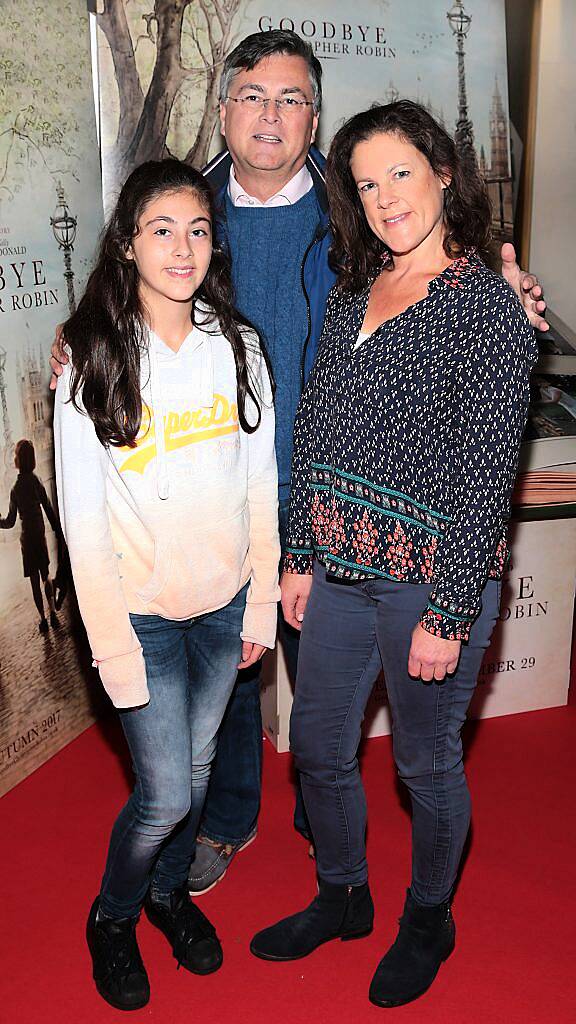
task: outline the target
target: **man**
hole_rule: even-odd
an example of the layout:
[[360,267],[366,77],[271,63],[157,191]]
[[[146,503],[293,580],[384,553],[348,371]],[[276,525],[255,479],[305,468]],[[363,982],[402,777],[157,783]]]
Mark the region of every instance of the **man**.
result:
[[[220,217],[216,237],[230,254],[238,307],[260,331],[272,362],[276,383],[276,445],[279,479],[279,526],[282,546],[287,532],[293,425],[303,382],[311,367],[321,331],[327,295],[336,278],[328,266],[328,215],[321,154],[312,147],[321,104],[321,67],[309,45],[292,32],[274,31],[248,36],[225,61],[220,88],[220,120],[227,147],[204,171],[216,191]],[[255,839],[260,800],[262,733],[260,706],[260,673],[257,669],[240,675],[219,734],[219,744],[189,882],[192,894],[204,893],[221,879],[234,855]],[[287,626],[279,614],[279,633],[292,683],[295,679],[299,633]],[[299,792],[294,825],[306,835],[306,821]]]
[[[204,172],[215,188],[218,206],[217,241],[230,252],[238,307],[260,331],[271,358],[276,381],[276,442],[279,477],[279,523],[282,544],[286,536],[293,424],[302,386],[312,366],[322,327],[327,295],[335,279],[328,262],[330,239],[322,156],[313,145],[321,106],[321,66],[308,43],[291,31],[275,30],[247,36],[224,62],[220,91],[220,123],[228,148],[209,164]],[[258,670],[240,676],[219,733],[219,743],[189,881],[192,894],[206,892],[222,878],[234,856],[255,839],[260,801],[262,742]],[[545,306],[537,280],[519,270],[511,244],[502,247],[502,273],[521,298],[533,326],[548,329],[541,316]],[[279,616],[279,634],[292,680],[295,676],[298,636]],[[303,807],[299,796],[294,826],[307,835]],[[54,351],[53,369],[59,371],[58,361],[66,358]]]

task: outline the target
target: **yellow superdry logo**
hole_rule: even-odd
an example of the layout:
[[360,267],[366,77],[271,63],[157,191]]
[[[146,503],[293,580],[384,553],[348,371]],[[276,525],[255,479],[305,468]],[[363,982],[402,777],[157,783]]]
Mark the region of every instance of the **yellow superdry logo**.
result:
[[[228,400],[225,396],[215,393],[212,408],[187,410],[181,413],[169,412],[164,418],[165,451],[169,452],[216,437],[235,433],[239,431],[237,404]],[[156,456],[155,426],[154,417],[146,406],[143,411],[141,426],[136,441],[137,447],[133,449],[126,447],[120,448],[119,452],[126,452],[127,456],[119,468],[121,472],[133,471],[142,474],[147,466]]]

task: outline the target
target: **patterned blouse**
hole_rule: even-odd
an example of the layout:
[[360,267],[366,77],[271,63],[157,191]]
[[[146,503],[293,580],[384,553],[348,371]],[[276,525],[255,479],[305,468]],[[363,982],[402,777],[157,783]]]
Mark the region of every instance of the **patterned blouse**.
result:
[[521,438],[527,416],[530,370],[537,357],[536,337],[518,300],[503,278],[489,270],[471,250],[429,283],[428,296],[385,323],[355,349],[368,301],[369,288],[356,295],[331,290],[319,352],[299,407],[295,426],[292,490],[285,571],[310,574],[314,557],[323,564],[329,576],[354,581],[377,577],[406,583],[432,583],[429,601],[420,621],[423,627],[439,637],[465,640],[480,609],[481,592],[488,577],[501,578],[507,559],[506,530]]

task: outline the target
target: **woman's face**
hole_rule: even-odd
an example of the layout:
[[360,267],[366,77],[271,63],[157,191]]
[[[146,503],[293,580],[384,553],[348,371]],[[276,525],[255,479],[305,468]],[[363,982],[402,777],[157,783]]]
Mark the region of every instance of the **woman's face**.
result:
[[194,191],[190,189],[183,189],[178,191],[165,193],[148,204],[138,221],[138,231],[127,254],[136,264],[139,275],[139,290],[141,298],[152,312],[158,304],[163,304],[167,301],[190,303],[194,293],[201,284],[207,272],[212,253],[210,216]]
[[350,168],[360,196],[366,218],[373,233],[397,256],[413,252],[426,240],[437,234],[439,244],[444,236],[443,210],[443,189],[450,181],[449,174],[442,180],[436,176],[426,158],[416,147],[396,134],[380,133],[356,145],[352,153]]

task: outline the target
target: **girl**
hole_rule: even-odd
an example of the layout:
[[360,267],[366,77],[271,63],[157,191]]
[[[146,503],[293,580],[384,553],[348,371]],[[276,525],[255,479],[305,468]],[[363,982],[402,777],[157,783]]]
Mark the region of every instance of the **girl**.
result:
[[72,357],[57,387],[55,425],[59,504],[80,608],[102,682],[119,712],[134,764],[136,786],[113,829],[102,886],[88,919],[87,933],[97,991],[120,1010],[141,1007],[149,1000],[149,983],[136,942],[135,927],[144,900],[149,918],[169,937],[177,962],[196,974],[211,973],[222,964],[222,950],[213,926],[189,899],[186,882],[220,723],[239,668],[249,667],[274,645],[278,595],[277,487],[270,373],[257,337],[234,309],[228,266],[222,253],[212,247],[212,199],[202,175],[176,160],[143,164],[126,181],[103,239],[99,257],[80,305],[63,330]]
[[39,631],[44,634],[48,632],[48,621],[45,615],[40,581],[42,580],[50,617],[50,623],[54,629],[59,628],[59,621],[56,615],[54,603],[53,587],[49,577],[49,555],[46,541],[43,510],[55,533],[60,534],[58,522],[44,486],[34,472],[36,461],[34,446],[28,439],[22,439],[15,445],[14,462],[19,475],[10,495],[9,511],[6,518],[0,518],[0,529],[10,529],[15,526],[17,514],[21,521],[21,545],[24,576],[30,579],[34,601],[40,616]]

